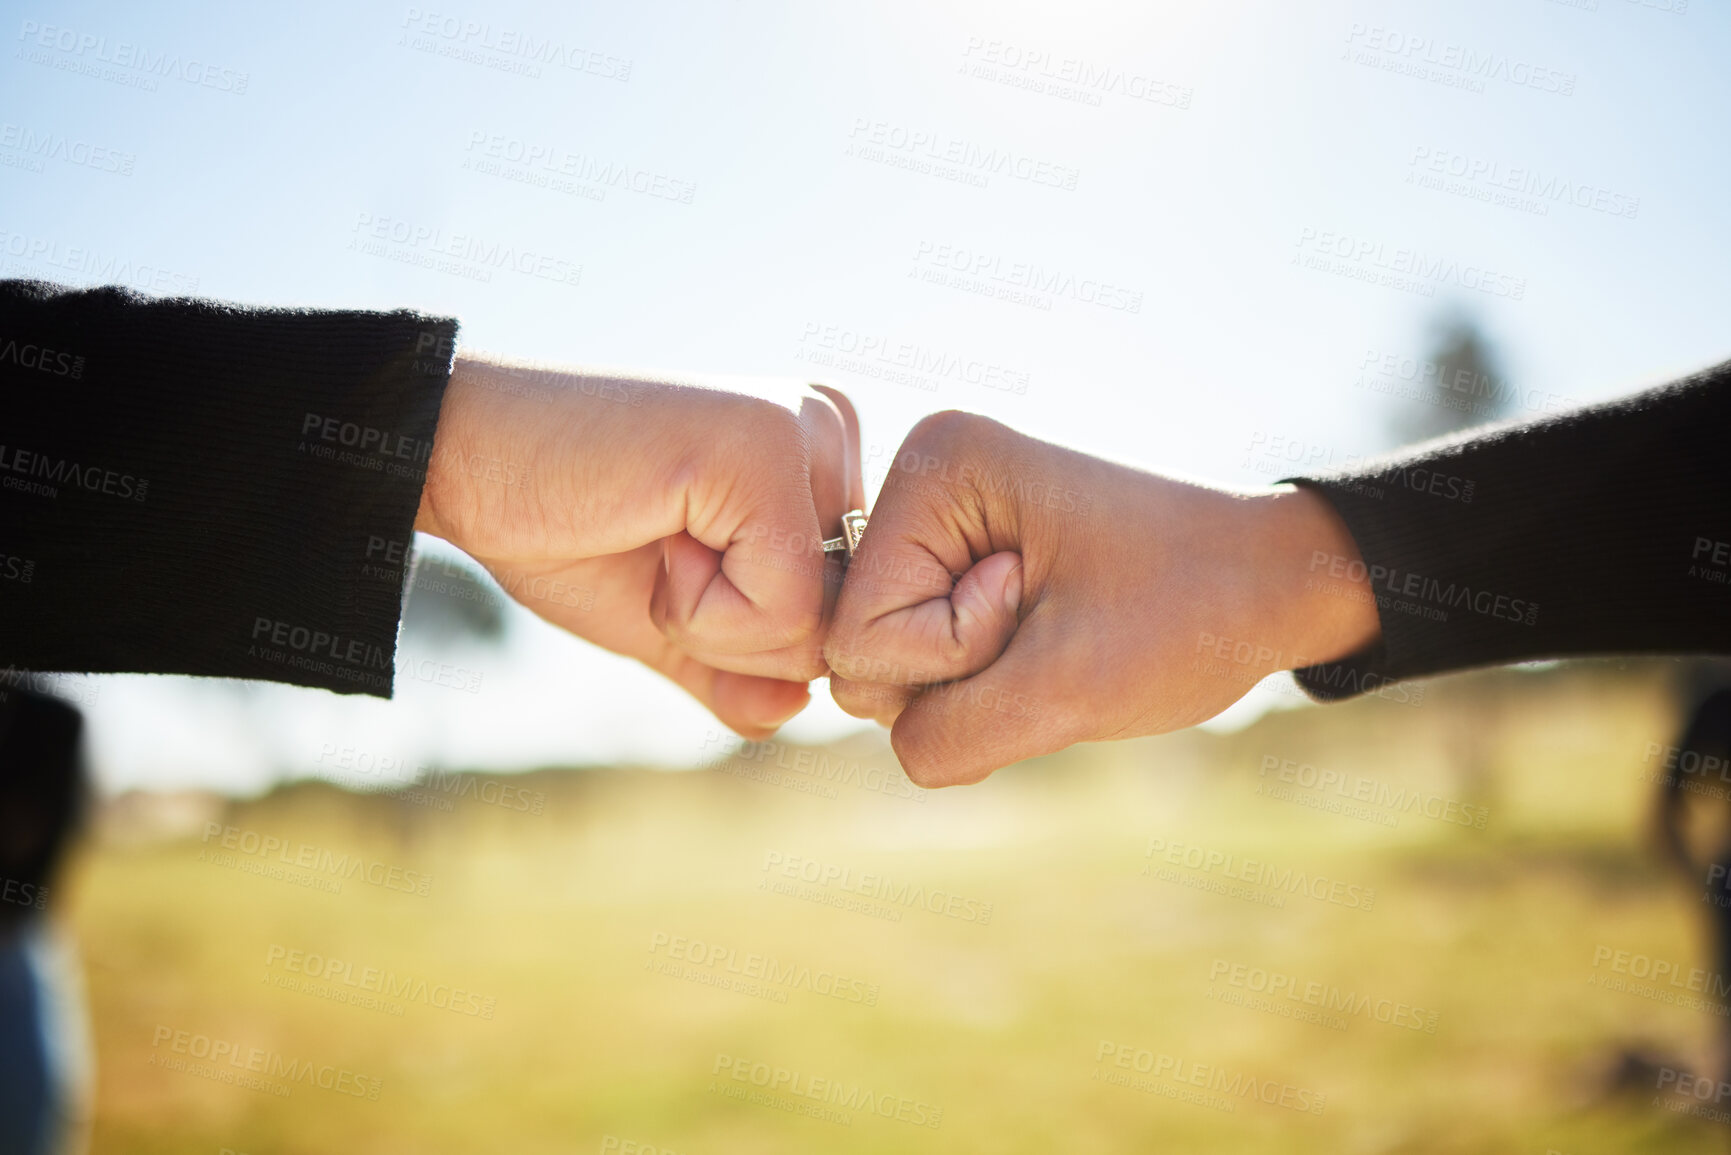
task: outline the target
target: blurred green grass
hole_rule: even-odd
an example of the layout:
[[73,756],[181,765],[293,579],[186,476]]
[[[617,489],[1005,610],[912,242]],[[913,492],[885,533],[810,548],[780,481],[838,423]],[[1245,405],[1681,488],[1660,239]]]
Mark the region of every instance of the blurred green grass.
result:
[[[74,870],[72,913],[87,969],[99,1064],[94,1151],[274,1154],[603,1151],[611,1137],[682,1155],[730,1152],[1561,1152],[1722,1150],[1724,1128],[1657,1109],[1651,1091],[1609,1091],[1603,1072],[1632,1045],[1699,1067],[1710,1052],[1714,1021],[1704,1013],[1589,985],[1600,945],[1706,965],[1703,925],[1685,885],[1658,869],[1643,841],[1652,787],[1639,776],[1648,741],[1669,742],[1676,725],[1664,666],[1486,673],[1432,682],[1422,709],[1373,700],[1274,714],[1230,736],[1197,732],[1072,750],[921,801],[842,785],[831,798],[722,771],[552,770],[508,781],[547,796],[540,815],[455,796],[450,809],[305,783],[204,813],[186,805],[178,837],[118,806]],[[1317,764],[1489,808],[1483,831],[1406,814],[1392,828],[1258,794],[1267,756]],[[1377,892],[1368,912],[1292,894],[1279,909],[1144,875],[1156,837],[1301,868]],[[426,897],[349,878],[332,894],[211,862],[206,820],[433,876]],[[992,905],[989,923],[903,907],[899,922],[775,893],[762,885],[788,855],[884,875]],[[1226,1003],[1217,959],[1435,1011],[1434,1035],[1351,1015],[1344,1031]],[[1231,1113],[1101,1081],[1103,1042],[1326,1095],[1320,1115],[1238,1098]],[[725,1096],[721,1055],[942,1108],[937,1130],[854,1111],[845,1126]],[[381,1081],[376,1101],[296,1082],[283,1098],[152,1064],[171,1052],[162,1030],[205,1036]],[[400,997],[397,1015],[278,986],[290,950],[473,992],[491,1019]],[[854,981],[869,1003],[771,981],[768,998],[662,972],[676,936]],[[894,769],[882,739],[869,735],[831,751],[841,765]],[[686,974],[726,976],[721,963]]]

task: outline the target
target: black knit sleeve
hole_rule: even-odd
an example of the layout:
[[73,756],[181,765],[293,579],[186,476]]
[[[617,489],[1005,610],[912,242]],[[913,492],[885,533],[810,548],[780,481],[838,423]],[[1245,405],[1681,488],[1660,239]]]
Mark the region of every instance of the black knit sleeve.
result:
[[[1731,361],[1662,388],[1550,418],[1444,441],[1346,473],[1292,480],[1322,493],[1340,514],[1361,552],[1381,620],[1381,640],[1371,648],[1346,660],[1297,671],[1300,684],[1320,699],[1346,697],[1399,679],[1481,665],[1594,653],[1731,653]],[[1314,581],[1338,580],[1329,563],[1315,566]]]
[[150,299],[119,289],[72,290],[35,282],[0,281],[0,666],[32,671],[155,672],[265,679],[389,697],[407,556],[455,341],[456,322],[417,314],[253,309],[207,301]]

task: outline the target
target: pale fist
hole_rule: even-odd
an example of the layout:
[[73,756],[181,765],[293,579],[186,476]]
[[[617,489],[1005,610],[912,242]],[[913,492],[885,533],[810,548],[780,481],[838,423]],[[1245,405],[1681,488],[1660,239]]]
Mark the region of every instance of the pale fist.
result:
[[821,649],[841,572],[839,560],[823,555],[821,541],[838,533],[842,513],[863,503],[856,415],[841,393],[816,386],[784,404],[740,393],[665,380],[533,370],[459,357],[443,405],[417,528],[446,538],[476,558],[510,594],[544,618],[609,649],[641,660],[686,688],[728,725],[748,737],[764,737],[809,701],[808,682],[826,672]]

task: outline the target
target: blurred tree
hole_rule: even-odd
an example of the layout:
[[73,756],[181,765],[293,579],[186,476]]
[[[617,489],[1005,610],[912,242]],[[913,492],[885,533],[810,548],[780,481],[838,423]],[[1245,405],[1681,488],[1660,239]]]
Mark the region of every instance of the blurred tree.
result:
[[[1389,432],[1398,446],[1447,435],[1514,415],[1519,395],[1503,373],[1496,346],[1472,312],[1458,306],[1440,310],[1430,321],[1430,346],[1408,381],[1402,372],[1405,393],[1396,393],[1388,418]],[[1440,747],[1447,753],[1462,801],[1497,809],[1496,751],[1509,721],[1500,701],[1492,694],[1477,703],[1470,726],[1453,717],[1440,736]]]
[[1390,431],[1399,445],[1429,439],[1511,416],[1518,395],[1503,374],[1495,346],[1473,314],[1458,308],[1443,312],[1432,320],[1432,343],[1412,383],[1418,395],[1398,396],[1389,418]]

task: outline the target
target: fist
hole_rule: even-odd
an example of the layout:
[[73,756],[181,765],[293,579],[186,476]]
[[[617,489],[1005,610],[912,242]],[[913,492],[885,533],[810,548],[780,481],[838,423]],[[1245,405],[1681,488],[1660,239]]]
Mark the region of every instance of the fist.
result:
[[[978,781],[996,768],[1084,741],[1158,733],[1203,721],[1233,703],[1271,671],[1345,655],[1375,637],[1375,613],[1345,599],[1319,600],[1305,585],[1314,549],[1358,552],[1322,498],[1291,486],[1241,494],[1160,477],[1029,438],[986,418],[951,411],[925,418],[902,444],[846,578],[825,649],[834,699],[847,712],[891,725],[893,747],[912,780],[930,786]],[[1220,638],[1252,640],[1245,661],[1215,659]]]
[[823,538],[839,534],[841,514],[863,503],[856,417],[845,396],[824,386],[784,391],[783,402],[693,382],[535,369],[459,356],[444,401],[416,528],[447,538],[477,559],[510,595],[544,618],[613,651],[641,660],[694,694],[726,724],[747,737],[765,737],[809,700],[808,682],[828,670],[820,653],[841,576],[840,561],[820,549]]

